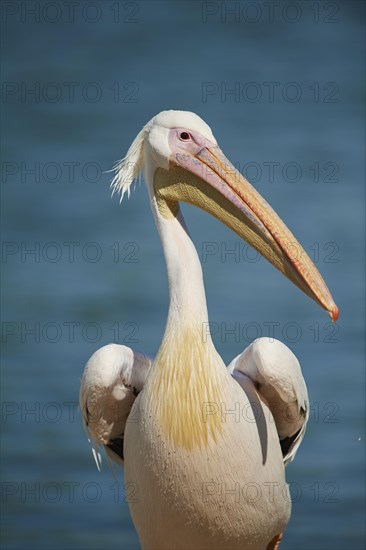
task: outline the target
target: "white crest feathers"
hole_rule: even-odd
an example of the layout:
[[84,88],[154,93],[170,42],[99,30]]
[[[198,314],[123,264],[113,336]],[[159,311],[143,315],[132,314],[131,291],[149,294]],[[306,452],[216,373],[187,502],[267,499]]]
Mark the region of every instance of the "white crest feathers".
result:
[[115,192],[120,193],[120,200],[121,202],[126,192],[129,198],[130,194],[130,189],[134,180],[136,180],[143,167],[143,147],[144,141],[147,131],[146,125],[138,134],[129,148],[125,157],[116,164],[113,169],[115,173],[111,183],[112,193],[112,197]]

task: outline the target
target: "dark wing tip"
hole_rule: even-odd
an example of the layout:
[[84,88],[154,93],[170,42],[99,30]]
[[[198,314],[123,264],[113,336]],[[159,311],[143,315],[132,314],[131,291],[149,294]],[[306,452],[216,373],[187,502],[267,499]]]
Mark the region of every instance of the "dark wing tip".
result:
[[123,449],[124,441],[124,437],[122,434],[122,436],[112,439],[110,439],[108,443],[104,446],[117,456],[120,460],[124,461],[124,454]]
[[294,435],[280,439],[280,444],[283,456],[285,458],[289,452],[293,444],[297,438],[300,433],[302,428],[299,429]]

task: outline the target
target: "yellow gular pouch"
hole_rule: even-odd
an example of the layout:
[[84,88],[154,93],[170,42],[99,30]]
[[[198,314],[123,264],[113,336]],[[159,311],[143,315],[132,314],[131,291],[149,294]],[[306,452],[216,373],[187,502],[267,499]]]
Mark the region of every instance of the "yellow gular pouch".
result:
[[174,447],[181,447],[189,450],[207,447],[210,440],[217,442],[221,435],[223,428],[218,410],[227,386],[227,374],[222,366],[216,363],[222,361],[211,343],[202,341],[202,330],[190,328],[173,336],[165,338],[155,360],[155,364],[148,384],[147,393],[154,419],[166,440],[170,441]]

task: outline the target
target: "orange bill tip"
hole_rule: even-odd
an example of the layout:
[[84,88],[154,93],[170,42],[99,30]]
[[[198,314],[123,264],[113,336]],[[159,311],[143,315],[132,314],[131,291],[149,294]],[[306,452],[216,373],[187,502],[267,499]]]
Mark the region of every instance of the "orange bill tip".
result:
[[335,304],[333,308],[330,312],[330,315],[333,322],[336,322],[338,319],[339,315],[339,311],[337,306]]

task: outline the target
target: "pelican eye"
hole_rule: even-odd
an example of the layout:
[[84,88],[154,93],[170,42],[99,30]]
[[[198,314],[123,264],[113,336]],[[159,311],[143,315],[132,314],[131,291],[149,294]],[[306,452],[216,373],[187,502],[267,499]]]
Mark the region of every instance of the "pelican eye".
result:
[[189,141],[187,140],[191,139],[191,135],[187,132],[183,131],[185,132],[181,132],[179,138],[180,136],[180,139],[184,141]]

